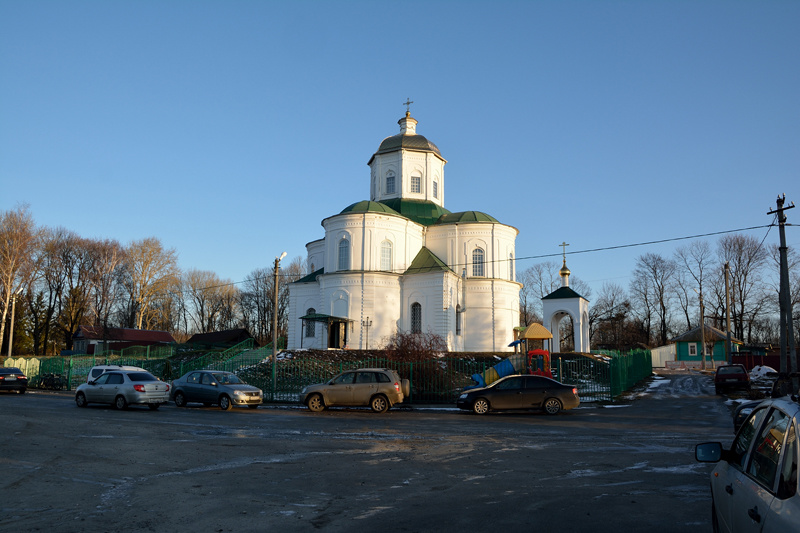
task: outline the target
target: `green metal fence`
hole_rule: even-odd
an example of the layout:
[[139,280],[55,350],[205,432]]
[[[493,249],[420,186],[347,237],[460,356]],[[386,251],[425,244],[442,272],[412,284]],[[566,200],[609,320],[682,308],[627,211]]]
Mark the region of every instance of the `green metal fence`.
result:
[[[28,375],[32,387],[72,389],[85,382],[91,367],[102,364],[130,365],[144,368],[165,381],[171,381],[190,371],[205,368],[235,372],[245,381],[264,390],[265,401],[297,401],[303,386],[326,381],[346,369],[366,367],[392,368],[397,370],[401,377],[411,381],[411,394],[407,402],[415,404],[453,404],[464,388],[474,384],[471,375],[482,373],[499,362],[502,356],[465,358],[447,357],[421,362],[400,362],[384,358],[337,361],[324,358],[278,355],[274,370],[276,386],[273,390],[272,347],[255,348],[244,343],[229,350],[185,362],[167,358],[154,359],[116,356],[84,356],[7,359],[4,366],[18,366]],[[582,401],[612,401],[617,396],[652,373],[649,351],[642,350],[626,354],[610,353],[591,356],[564,353],[552,355],[551,368],[555,378],[561,382],[577,385]]]

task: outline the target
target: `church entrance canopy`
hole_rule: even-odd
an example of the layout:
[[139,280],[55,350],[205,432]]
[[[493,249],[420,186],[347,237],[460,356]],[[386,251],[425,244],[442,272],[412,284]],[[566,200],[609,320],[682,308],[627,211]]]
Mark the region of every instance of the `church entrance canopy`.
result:
[[[328,342],[326,347],[341,349],[347,345],[347,339],[348,331],[347,324],[355,321],[347,318],[317,313],[313,313],[300,317],[301,323],[301,331],[305,330],[305,325],[307,321],[318,322],[326,324]],[[301,349],[303,342],[303,335],[301,335]]]

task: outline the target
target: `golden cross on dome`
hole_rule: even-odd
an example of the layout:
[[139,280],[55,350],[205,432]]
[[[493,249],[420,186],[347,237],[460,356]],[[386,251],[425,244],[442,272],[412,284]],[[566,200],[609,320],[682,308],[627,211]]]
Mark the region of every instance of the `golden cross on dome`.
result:
[[566,247],[570,245],[563,241],[562,240],[562,244],[558,245],[562,247],[562,252],[564,264],[565,264],[566,258]]
[[407,110],[406,115],[410,114],[410,105],[413,103],[415,103],[408,98],[407,97],[407,101],[401,105],[405,105],[407,106]]

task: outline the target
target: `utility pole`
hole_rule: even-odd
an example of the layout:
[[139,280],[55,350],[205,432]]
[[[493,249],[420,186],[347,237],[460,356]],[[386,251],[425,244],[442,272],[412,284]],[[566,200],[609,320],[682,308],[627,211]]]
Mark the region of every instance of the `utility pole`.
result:
[[[779,225],[780,245],[779,249],[780,255],[780,285],[779,292],[780,314],[780,350],[781,364],[780,372],[784,378],[798,371],[798,364],[795,343],[790,294],[787,249],[785,237],[785,226],[786,220],[785,211],[794,207],[793,202],[788,206],[784,207],[785,195],[780,195],[777,199],[777,209],[768,211],[767,215],[777,214]],[[792,381],[792,392],[797,395],[799,389],[797,376]]]
[[699,293],[700,315],[700,322],[701,344],[701,370],[706,370],[706,352],[705,333],[705,329],[704,304],[702,292]]
[[275,399],[277,380],[276,368],[277,358],[278,330],[279,276],[279,268],[280,262],[287,254],[287,252],[283,252],[280,257],[275,257],[274,268],[273,299],[273,333],[272,368],[272,400]]
[[732,346],[730,322],[730,292],[729,285],[730,267],[729,262],[726,262],[724,268],[725,281],[726,317],[726,360],[728,364],[732,364]]

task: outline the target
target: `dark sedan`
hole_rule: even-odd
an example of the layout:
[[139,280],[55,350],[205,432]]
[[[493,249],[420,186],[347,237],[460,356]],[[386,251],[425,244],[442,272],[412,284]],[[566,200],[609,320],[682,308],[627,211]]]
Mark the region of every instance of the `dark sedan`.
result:
[[456,402],[459,409],[471,410],[476,414],[484,414],[491,410],[523,410],[538,409],[552,415],[559,413],[563,409],[571,409],[576,407],[580,404],[577,388],[571,385],[566,385],[552,379],[543,376],[529,375],[515,375],[502,378],[486,387],[468,390],[461,394]]
[[715,389],[716,395],[728,390],[735,389],[750,391],[751,386],[750,377],[744,366],[740,364],[733,364],[729,365],[722,365],[717,368],[714,379]]
[[28,386],[28,379],[24,373],[19,368],[13,367],[0,367],[0,390],[7,390],[16,391],[21,394],[25,393]]
[[177,407],[184,407],[190,402],[202,403],[207,406],[217,404],[223,410],[229,410],[235,405],[245,405],[253,409],[257,408],[263,401],[263,394],[259,388],[244,383],[236,374],[229,372],[209,370],[191,371],[173,382],[171,396]]

